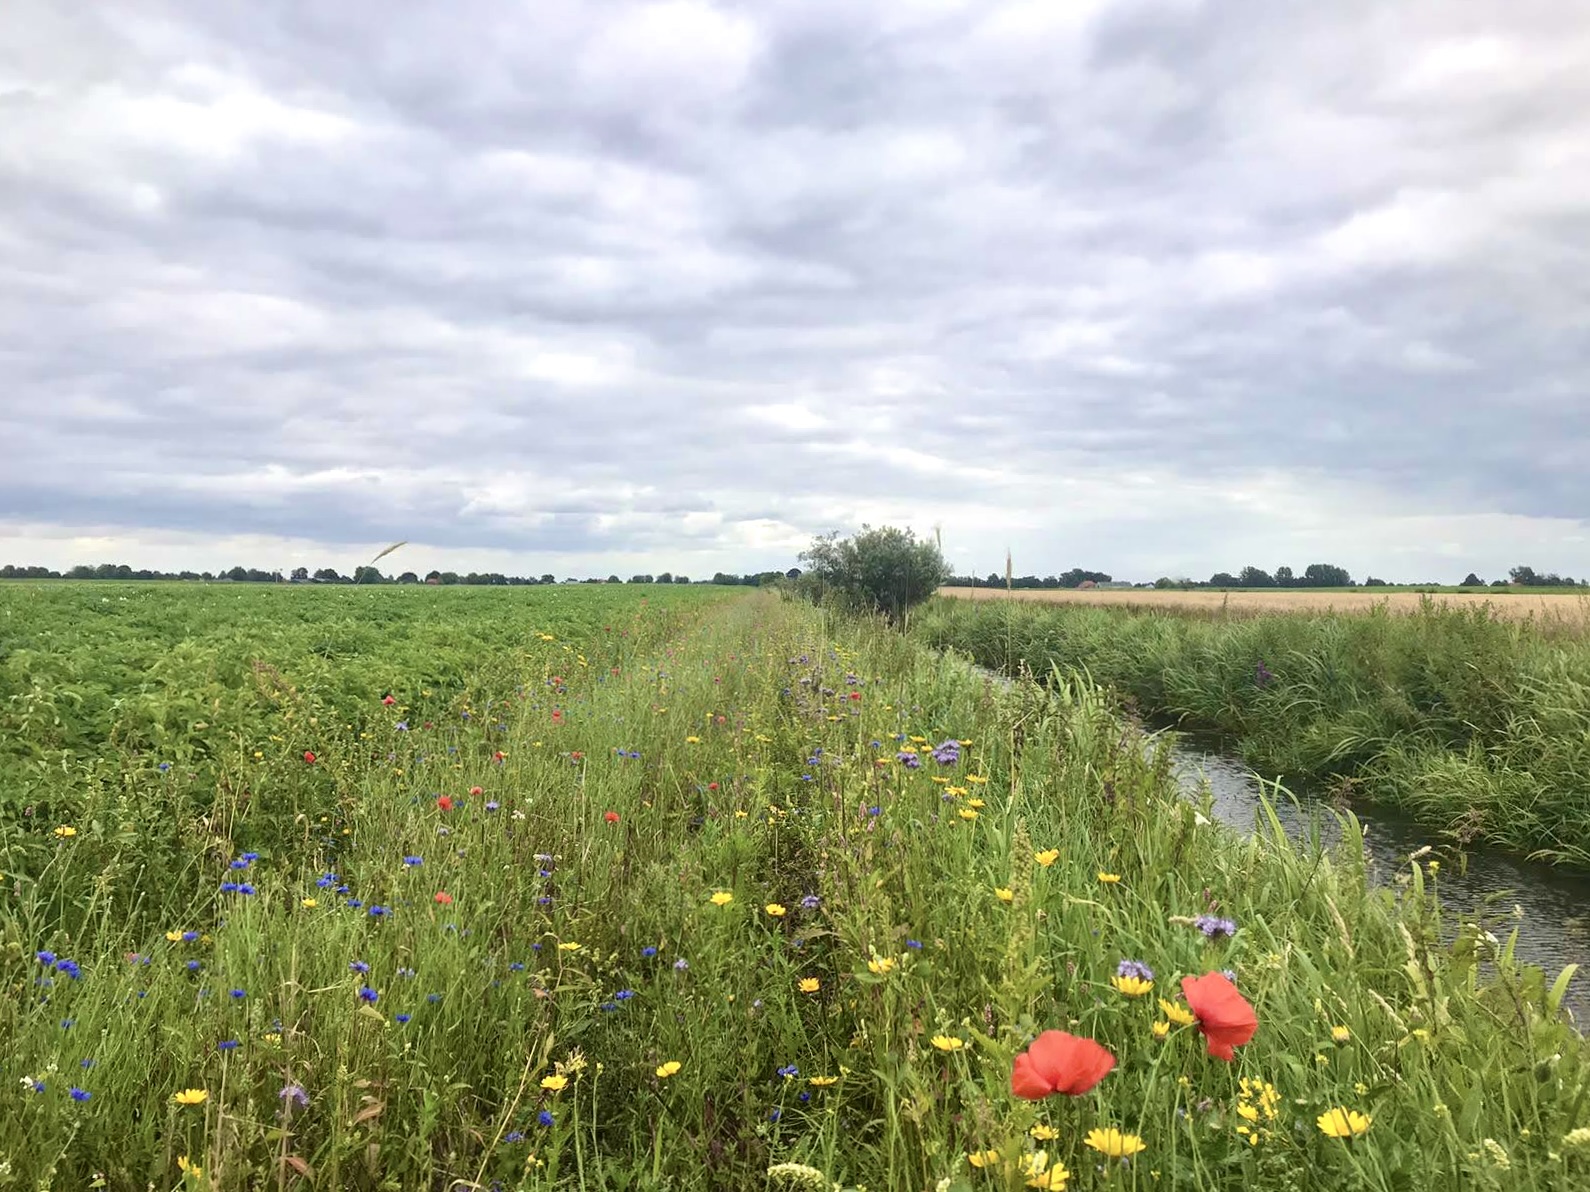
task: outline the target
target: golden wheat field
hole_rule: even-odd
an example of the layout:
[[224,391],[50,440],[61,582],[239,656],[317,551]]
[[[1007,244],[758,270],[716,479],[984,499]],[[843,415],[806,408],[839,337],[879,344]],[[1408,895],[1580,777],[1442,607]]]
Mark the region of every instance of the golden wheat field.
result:
[[1223,610],[1239,614],[1334,611],[1364,613],[1381,604],[1396,612],[1416,611],[1425,599],[1457,606],[1490,605],[1500,616],[1520,620],[1532,617],[1545,621],[1590,623],[1590,597],[1566,593],[1533,594],[1508,590],[1491,593],[1449,592],[1426,595],[1408,590],[1377,594],[1374,590],[1246,590],[1238,591],[1130,589],[1022,589],[947,587],[939,590],[939,595],[976,600],[1009,599],[1141,609],[1152,608],[1213,613]]

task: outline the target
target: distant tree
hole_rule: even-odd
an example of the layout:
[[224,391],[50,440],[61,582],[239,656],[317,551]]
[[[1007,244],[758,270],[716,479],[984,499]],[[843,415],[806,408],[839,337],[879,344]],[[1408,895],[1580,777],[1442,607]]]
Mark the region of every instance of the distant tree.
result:
[[361,566],[356,568],[351,581],[356,584],[382,584],[386,581],[380,570],[373,566]]
[[1463,578],[1461,586],[1468,587],[1477,587],[1484,586],[1484,581],[1479,578],[1474,572],[1470,572]]
[[309,571],[307,567],[301,566],[294,568],[291,572],[291,579],[295,582],[306,582],[309,578]]
[[793,581],[801,579],[802,573],[801,568],[795,567],[791,567],[785,573],[785,578]]
[[673,581],[676,584],[688,584],[691,582],[689,577],[687,575],[679,574],[674,576]]
[[414,584],[419,582],[419,577],[414,571],[405,571],[397,577],[396,582],[400,584]]
[[1239,585],[1246,588],[1266,588],[1275,586],[1275,582],[1268,572],[1255,566],[1250,565],[1244,567],[1238,577]]
[[1509,568],[1509,576],[1512,583],[1523,585],[1532,586],[1538,583],[1538,578],[1533,568],[1528,566],[1521,565]]
[[1220,588],[1231,588],[1240,586],[1238,578],[1226,572],[1214,573],[1209,582],[1209,586]]
[[314,572],[313,577],[317,582],[336,583],[343,582],[342,578],[336,570],[332,568],[323,568]]
[[1283,565],[1277,568],[1274,574],[1274,580],[1277,587],[1287,587],[1294,586],[1297,582],[1291,567]]
[[637,574],[632,576],[628,582],[632,584],[650,584],[654,582],[653,576],[649,574]]
[[439,577],[440,583],[445,586],[456,585],[460,583],[460,578],[457,572],[450,571],[443,571]]
[[1169,590],[1176,586],[1175,581],[1168,577],[1161,577],[1154,582],[1154,588],[1161,590]]
[[1378,587],[1389,586],[1387,581],[1371,576],[1364,579],[1364,587]]
[[1112,576],[1106,573],[1078,568],[1072,568],[1057,576],[1058,587],[1067,588],[1078,588],[1083,582],[1106,583],[1112,582]]
[[556,577],[551,573],[545,573],[539,577],[539,583],[545,585],[556,584]]
[[1352,587],[1351,577],[1345,569],[1332,564],[1322,563],[1314,563],[1305,568],[1303,575],[1304,586],[1319,588]]
[[879,612],[891,621],[900,621],[911,608],[930,597],[951,574],[935,540],[917,540],[912,530],[887,526],[875,528],[864,525],[859,533],[841,540],[836,532],[816,538],[800,557],[807,565],[800,584],[817,597],[834,596],[862,609]]
[[673,577],[671,572],[664,571],[656,576],[656,582],[660,584],[669,584],[673,582]]

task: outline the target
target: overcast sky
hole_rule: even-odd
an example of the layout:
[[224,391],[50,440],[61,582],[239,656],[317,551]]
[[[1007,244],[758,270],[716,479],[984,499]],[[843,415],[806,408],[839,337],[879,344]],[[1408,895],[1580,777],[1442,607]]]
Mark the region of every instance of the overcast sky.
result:
[[7,0],[0,64],[0,562],[351,568],[397,538],[412,542],[387,564],[573,575],[788,567],[814,533],[888,522],[941,533],[957,570],[1051,573],[1079,565],[1134,579],[1324,561],[1395,579],[1495,577],[1512,564],[1590,574],[1590,27],[1583,0],[888,0],[672,0],[668,3],[318,0]]

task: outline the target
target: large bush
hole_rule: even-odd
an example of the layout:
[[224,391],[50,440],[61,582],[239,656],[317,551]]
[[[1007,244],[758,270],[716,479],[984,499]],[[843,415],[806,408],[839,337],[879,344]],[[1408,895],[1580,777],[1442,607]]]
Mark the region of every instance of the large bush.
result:
[[800,558],[808,567],[800,583],[817,598],[837,598],[854,607],[879,612],[892,621],[898,621],[913,607],[929,598],[951,575],[936,541],[918,540],[909,528],[885,527],[873,528],[864,525],[859,533],[841,540],[836,532],[817,537]]

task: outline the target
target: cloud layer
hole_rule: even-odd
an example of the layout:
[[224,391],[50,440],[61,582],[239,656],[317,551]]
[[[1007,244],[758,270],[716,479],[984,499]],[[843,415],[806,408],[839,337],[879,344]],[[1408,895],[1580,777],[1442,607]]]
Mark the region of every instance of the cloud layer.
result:
[[252,545],[251,565],[413,539],[431,560],[538,573],[783,566],[813,533],[873,521],[940,527],[957,566],[1052,571],[1079,564],[1137,577],[1324,559],[1405,578],[1450,578],[1524,561],[1577,574],[1590,565],[1590,28],[1574,0],[1351,0],[1312,6],[1188,0],[585,3],[384,5],[372,1],[81,5],[14,0],[0,62],[0,552],[17,561],[178,563]]

